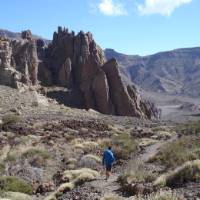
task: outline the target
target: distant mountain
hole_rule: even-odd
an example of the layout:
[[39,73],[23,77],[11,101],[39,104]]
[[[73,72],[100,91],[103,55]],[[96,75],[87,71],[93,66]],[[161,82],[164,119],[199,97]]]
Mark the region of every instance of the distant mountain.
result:
[[105,52],[106,58],[109,59],[115,57],[119,63],[121,68],[121,71],[128,80],[136,84],[143,89],[148,91],[161,92],[171,94],[179,94],[197,97],[200,96],[200,47],[190,48],[171,50],[173,51],[162,52],[152,55],[141,57],[143,56],[128,55],[122,54],[117,52],[112,49],[106,49]]
[[[2,29],[0,29],[0,37],[5,37],[11,39],[21,39],[21,33],[17,32],[13,32],[8,30]],[[51,41],[49,40],[37,35],[33,35],[33,38],[37,39],[41,39],[47,44]]]
[[0,37],[6,37],[12,39],[20,39],[21,37],[21,33],[12,32],[7,30],[1,29],[0,30]]

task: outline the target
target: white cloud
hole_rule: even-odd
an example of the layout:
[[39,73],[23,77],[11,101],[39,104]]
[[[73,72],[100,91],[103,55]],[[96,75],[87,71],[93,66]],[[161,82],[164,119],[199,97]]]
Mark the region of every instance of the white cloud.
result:
[[191,0],[145,0],[144,4],[142,4],[138,5],[138,9],[141,14],[143,15],[156,14],[160,14],[164,16],[170,16],[174,10],[184,4],[187,4],[193,1]]
[[101,1],[98,5],[98,10],[103,14],[109,16],[116,16],[127,15],[127,12],[123,4],[120,3],[115,0],[101,0]]

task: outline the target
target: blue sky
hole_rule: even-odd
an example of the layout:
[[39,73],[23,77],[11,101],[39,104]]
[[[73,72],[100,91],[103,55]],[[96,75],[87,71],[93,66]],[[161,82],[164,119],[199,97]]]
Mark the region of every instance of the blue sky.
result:
[[57,29],[57,26],[64,26],[76,31],[82,30],[86,32],[91,31],[98,44],[103,48],[113,48],[120,52],[128,54],[136,54],[145,55],[176,48],[200,46],[200,0],[1,0],[0,24],[0,28],[6,29],[19,32],[26,29],[31,29],[34,34],[40,35],[46,38],[51,39],[54,31]]

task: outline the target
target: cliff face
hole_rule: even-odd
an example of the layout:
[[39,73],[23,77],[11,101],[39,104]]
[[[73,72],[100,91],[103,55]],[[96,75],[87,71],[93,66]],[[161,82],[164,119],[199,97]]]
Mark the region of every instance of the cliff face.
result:
[[[86,33],[81,32],[76,35],[64,28],[59,27],[57,32],[54,33],[52,42],[46,47],[43,41],[33,39],[30,32],[28,31],[22,33],[22,40],[18,41],[5,40],[1,39],[0,42],[0,48],[2,53],[0,54],[1,62],[1,69],[8,69],[12,72],[9,78],[6,79],[13,83],[5,82],[5,84],[16,86],[16,83],[21,82],[28,85],[36,85],[38,81],[43,85],[54,86],[61,86],[66,88],[76,94],[73,98],[81,98],[81,107],[88,109],[91,108],[105,114],[109,114],[129,116],[135,116],[141,118],[148,118],[157,117],[158,113],[153,104],[143,101],[134,87],[130,86],[125,86],[122,81],[119,72],[118,65],[115,59],[105,62],[104,54],[102,50],[95,42],[91,33]],[[1,83],[6,78],[1,73]],[[16,73],[19,78],[13,78]]]
[[24,40],[19,41],[15,40],[11,40],[3,38],[0,38],[0,80],[1,84],[11,85],[9,86],[17,87],[22,83],[29,85],[35,85],[37,82],[38,60],[37,53],[37,49],[35,41],[29,38],[24,38]]

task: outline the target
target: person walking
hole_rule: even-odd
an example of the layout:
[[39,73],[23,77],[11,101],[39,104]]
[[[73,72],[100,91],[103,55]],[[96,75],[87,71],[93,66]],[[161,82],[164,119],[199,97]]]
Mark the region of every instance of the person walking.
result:
[[113,148],[110,146],[104,151],[103,155],[102,164],[104,168],[105,166],[106,172],[106,180],[108,180],[108,179],[111,175],[112,167],[113,163],[115,160],[115,158],[113,153],[111,149]]

